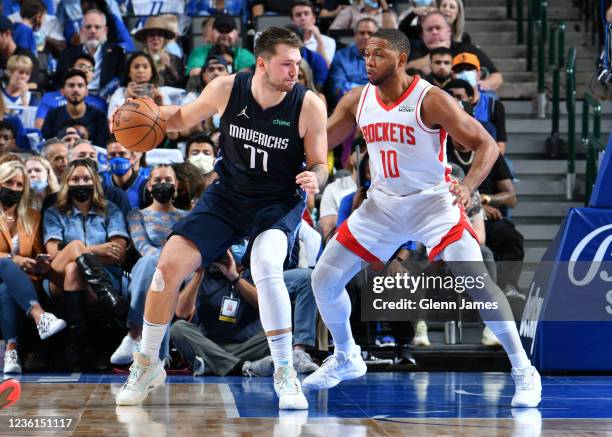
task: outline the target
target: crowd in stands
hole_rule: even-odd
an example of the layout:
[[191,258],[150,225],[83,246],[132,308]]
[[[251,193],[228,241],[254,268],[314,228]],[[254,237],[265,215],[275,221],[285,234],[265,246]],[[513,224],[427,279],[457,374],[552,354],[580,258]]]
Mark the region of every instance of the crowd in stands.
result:
[[[277,1],[273,0],[176,0],[150,2],[143,0],[4,0],[0,30],[0,327],[5,345],[4,374],[34,369],[98,370],[130,364],[140,341],[146,295],[164,242],[216,177],[213,164],[219,152],[220,113],[185,132],[169,134],[159,148],[145,154],[126,149],[109,133],[109,116],[130,97],[149,97],[162,106],[192,102],[213,78],[255,68],[253,45],[266,18],[295,31],[304,41],[298,81],[325,101],[330,114],[345,92],[367,83],[364,53],[369,38],[380,28],[399,28],[410,38],[411,50],[407,73],[426,79],[454,96],[462,107],[481,122],[498,143],[502,154],[475,196],[470,215],[490,271],[510,300],[525,301],[518,284],[523,256],[523,238],[511,222],[511,209],[516,203],[511,162],[504,156],[507,144],[504,107],[494,92],[504,83],[502,73],[469,36],[463,0],[423,0],[392,4],[385,0],[316,0]],[[186,366],[197,375],[272,375],[273,364],[259,318],[257,292],[249,273],[241,264],[247,241],[228,248],[227,254],[208,268],[200,268],[182,285],[175,314],[159,355],[170,366]],[[309,373],[319,368],[309,353],[327,349],[331,342],[319,318],[309,278],[324,243],[367,195],[369,173],[367,149],[358,129],[328,155],[331,178],[320,196],[310,198],[284,277],[294,304],[294,364],[298,372]],[[408,344],[429,345],[425,318],[415,323],[392,323],[388,328],[397,345],[396,362],[414,365]],[[389,272],[405,272],[405,262],[424,258],[421,244],[406,242],[386,265]],[[447,157],[463,175],[469,171],[474,152],[448,138]],[[361,282],[349,283],[350,295],[358,299]],[[352,322],[360,333],[359,306],[354,306]],[[485,332],[484,344],[495,344],[495,339]]]

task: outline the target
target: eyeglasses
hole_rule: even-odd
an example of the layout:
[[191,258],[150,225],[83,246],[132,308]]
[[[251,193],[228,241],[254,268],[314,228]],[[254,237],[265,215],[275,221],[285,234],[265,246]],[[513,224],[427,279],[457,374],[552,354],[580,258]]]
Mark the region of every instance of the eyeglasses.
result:
[[93,72],[94,71],[94,67],[92,65],[81,63],[77,64],[75,64],[74,67],[75,69]]

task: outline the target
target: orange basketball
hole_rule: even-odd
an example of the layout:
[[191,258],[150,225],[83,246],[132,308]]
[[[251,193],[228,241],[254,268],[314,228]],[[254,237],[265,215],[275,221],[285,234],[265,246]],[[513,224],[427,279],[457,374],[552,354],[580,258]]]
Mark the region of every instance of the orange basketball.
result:
[[133,151],[144,152],[151,150],[161,143],[165,137],[166,133],[166,120],[160,118],[160,108],[150,99],[139,98],[127,101],[117,110],[113,117],[112,123],[113,127],[113,132],[118,142],[128,149]]

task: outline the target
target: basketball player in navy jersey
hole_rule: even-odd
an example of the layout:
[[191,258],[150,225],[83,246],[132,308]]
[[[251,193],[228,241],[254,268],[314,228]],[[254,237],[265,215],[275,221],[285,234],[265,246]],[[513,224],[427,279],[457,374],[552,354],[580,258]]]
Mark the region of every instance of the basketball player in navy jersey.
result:
[[[366,367],[351,332],[349,320],[352,305],[344,286],[361,268],[363,261],[380,265],[387,262],[400,245],[409,240],[422,242],[427,248],[430,260],[452,261],[449,266],[454,275],[482,279],[483,286],[466,289],[475,302],[488,303],[491,309],[481,309],[480,314],[487,325],[497,336],[509,357],[516,388],[511,404],[515,407],[537,407],[541,398],[541,383],[539,374],[525,353],[508,303],[503,293],[486,273],[476,235],[469,224],[462,207],[467,207],[473,192],[488,174],[499,153],[497,144],[477,121],[466,113],[450,96],[417,76],[408,76],[405,71],[410,48],[408,40],[402,32],[394,29],[382,29],[372,36],[364,52],[369,82],[366,86],[352,90],[342,98],[328,122],[328,141],[330,145],[339,144],[358,124],[367,142],[372,180],[367,198],[342,226],[327,245],[312,274],[312,286],[320,313],[334,339],[335,351],[320,368],[303,381],[304,388],[329,389],[342,381],[365,375]],[[449,178],[450,168],[446,164],[445,146],[447,132],[455,141],[475,151],[474,161],[468,174],[459,185]]]
[[[130,377],[116,397],[117,405],[132,405],[142,402],[151,390],[163,384],[166,375],[162,363],[157,359],[159,347],[176,307],[178,290],[182,282],[201,265],[209,266],[223,257],[231,245],[245,238],[249,238],[249,245],[242,263],[250,266],[252,276],[257,289],[261,322],[266,333],[275,367],[274,382],[280,409],[307,409],[308,405],[293,367],[292,354],[291,304],[283,278],[283,266],[302,216],[306,195],[317,193],[327,180],[327,163],[326,107],[318,97],[297,83],[302,43],[298,36],[286,29],[271,27],[262,33],[255,48],[256,66],[254,74],[244,73],[217,78],[210,82],[195,101],[181,107],[161,106],[161,117],[168,119],[167,126],[170,132],[183,131],[216,114],[221,114],[221,152],[215,167],[220,179],[211,185],[189,215],[173,229],[173,233],[164,247],[147,295],[140,352],[135,352]],[[231,320],[236,307],[223,305],[226,318]]]

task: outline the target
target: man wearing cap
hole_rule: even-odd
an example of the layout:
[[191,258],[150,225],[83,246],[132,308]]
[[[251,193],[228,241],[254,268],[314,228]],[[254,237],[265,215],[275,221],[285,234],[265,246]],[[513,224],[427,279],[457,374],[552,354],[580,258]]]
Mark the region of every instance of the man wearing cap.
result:
[[452,42],[452,29],[447,17],[437,10],[426,14],[420,21],[422,30],[421,37],[423,41],[423,46],[416,49],[411,49],[407,68],[414,68],[418,69],[427,75],[431,72],[430,65],[430,51],[437,47],[445,47],[449,48],[454,56],[460,53],[467,52],[474,54],[478,59],[483,70],[487,70],[488,74],[486,78],[479,81],[479,86],[481,90],[497,90],[502,85],[503,81],[502,75],[497,69],[491,60],[482,50],[471,44]]
[[[228,15],[223,14],[215,17],[213,24],[212,35],[212,40],[213,44],[223,44],[232,50],[234,60],[233,71],[237,72],[246,69],[253,69],[255,65],[255,57],[250,51],[244,48],[236,46],[238,35],[235,19]],[[189,57],[187,65],[187,72],[190,76],[199,75],[212,46],[211,44],[205,44],[194,49]]]
[[64,76],[77,57],[84,52],[90,54],[95,59],[93,78],[88,85],[90,94],[111,95],[125,76],[126,72],[126,60],[124,50],[118,45],[107,41],[108,28],[105,14],[96,9],[89,9],[83,17],[80,32],[80,38],[81,44],[66,48],[59,57],[55,83],[61,83]]
[[150,55],[154,61],[160,80],[159,86],[184,87],[184,82],[183,75],[184,67],[183,63],[179,57],[173,54],[169,53],[166,49],[167,44],[176,37],[176,33],[167,25],[162,17],[152,16],[147,19],[143,27],[135,33],[135,39],[145,45],[144,51]]
[[26,48],[18,46],[13,38],[13,24],[5,15],[0,15],[0,73],[3,73],[6,68],[7,60],[13,55],[23,55],[27,56],[32,60],[33,66],[30,81],[36,85],[38,78],[39,63],[34,53]]
[[504,155],[507,138],[505,122],[505,109],[502,103],[497,97],[494,92],[480,90],[478,82],[480,78],[480,62],[478,58],[474,53],[464,52],[454,56],[452,63],[452,69],[454,78],[464,80],[470,84],[474,91],[474,95],[471,101],[473,108],[473,116],[483,124],[489,133],[493,136],[500,148],[500,153]]
[[335,40],[325,35],[322,35],[319,29],[316,25],[316,15],[314,10],[314,6],[310,0],[294,0],[291,7],[290,16],[293,24],[301,28],[304,33],[303,39],[305,47],[318,53],[324,58],[328,66],[331,64],[336,50],[336,44]]

